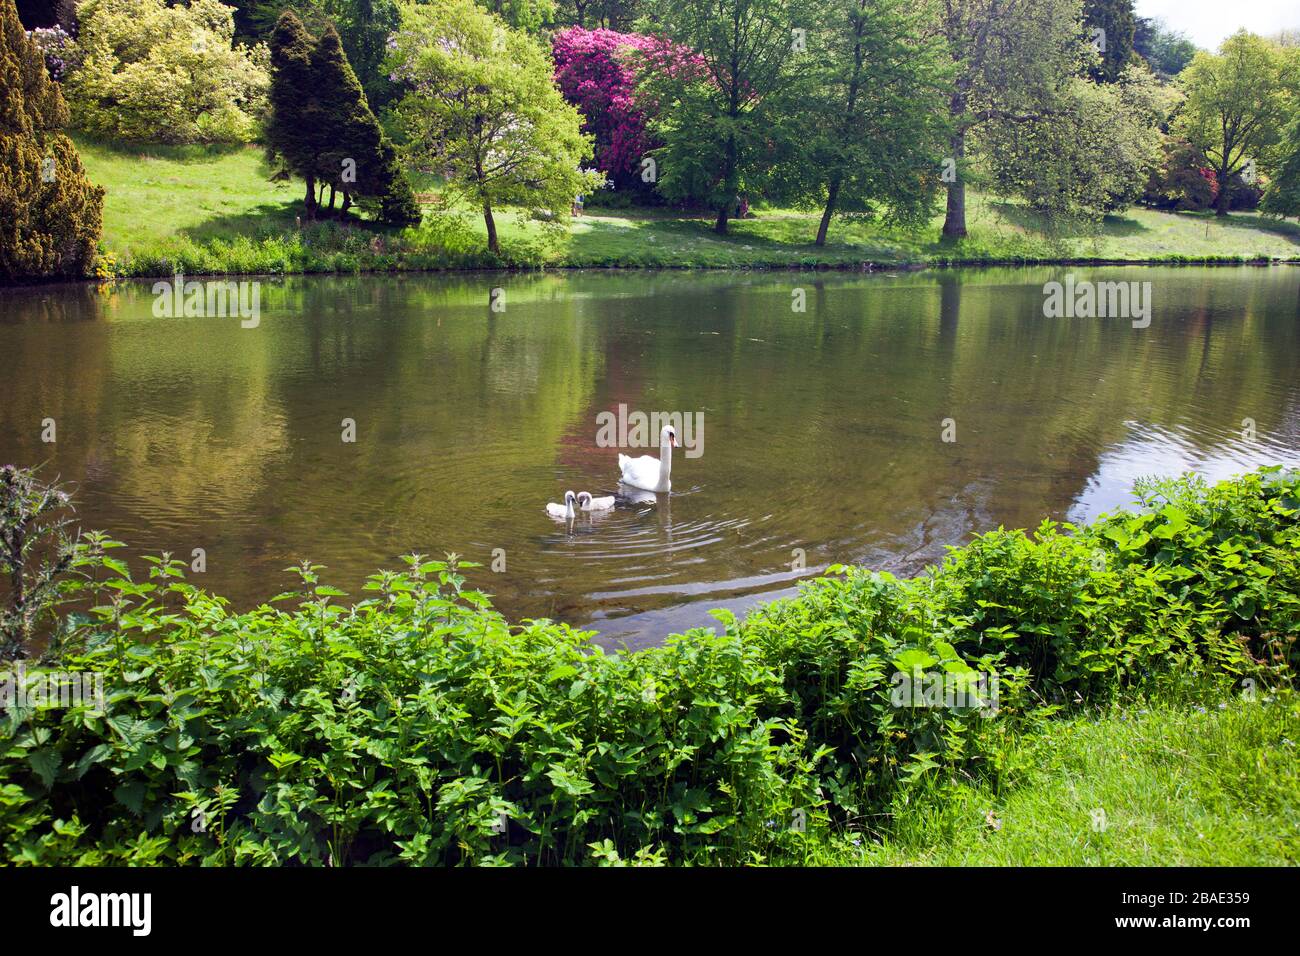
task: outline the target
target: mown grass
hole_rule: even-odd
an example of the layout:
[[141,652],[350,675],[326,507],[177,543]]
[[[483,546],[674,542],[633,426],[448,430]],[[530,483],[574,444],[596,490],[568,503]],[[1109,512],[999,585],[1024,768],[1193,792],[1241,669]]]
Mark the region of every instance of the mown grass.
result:
[[1206,687],[1200,705],[1178,700],[1136,703],[1091,715],[1079,715],[1009,739],[998,757],[1006,773],[999,781],[942,781],[901,795],[875,825],[881,839],[841,838],[811,848],[807,862],[829,865],[1092,866],[1174,866],[1293,865],[1300,861],[1300,701],[1292,691],[1222,699]]
[[103,243],[118,274],[335,272],[519,267],[830,268],[936,263],[1022,262],[1077,259],[1184,261],[1300,259],[1300,225],[1243,214],[1219,221],[1209,214],[1172,214],[1138,207],[1106,220],[1091,235],[1048,239],[1036,217],[1013,204],[972,195],[968,207],[969,237],[959,242],[939,241],[940,218],[918,230],[858,220],[836,220],[825,248],[814,246],[817,211],[760,208],[753,218],[733,222],[730,236],[715,235],[710,215],[661,210],[591,208],[562,234],[506,210],[498,217],[503,249],[501,256],[487,253],[483,221],[468,211],[427,214],[423,226],[399,231],[367,223],[299,225],[301,184],[273,182],[259,148],[122,147],[81,140],[77,142],[91,179],[106,187]]

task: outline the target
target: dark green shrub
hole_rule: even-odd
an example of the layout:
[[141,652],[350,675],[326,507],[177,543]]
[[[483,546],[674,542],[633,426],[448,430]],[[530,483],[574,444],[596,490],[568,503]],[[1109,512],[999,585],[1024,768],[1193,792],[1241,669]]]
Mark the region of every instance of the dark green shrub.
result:
[[81,277],[92,274],[102,223],[103,189],[89,182],[72,141],[63,132],[69,116],[59,85],[50,80],[41,50],[25,33],[12,0],[0,0],[0,167],[5,171],[0,180],[0,277],[7,279]]
[[[107,699],[62,708],[10,706],[0,722],[0,854],[16,863],[451,864],[709,861],[732,863],[791,857],[808,834],[832,825],[859,829],[903,789],[952,774],[1000,773],[987,759],[1010,726],[1067,708],[1209,672],[1221,682],[1291,680],[1298,623],[1300,475],[1268,470],[1208,489],[1192,480],[1141,489],[1143,512],[1110,516],[1085,529],[1045,524],[1035,535],[1000,530],[980,537],[927,574],[908,582],[857,568],[807,584],[799,597],[758,609],[741,622],[724,613],[725,633],[696,630],[641,653],[606,655],[568,627],[537,620],[512,627],[466,582],[455,563],[409,558],[406,570],[372,576],[367,600],[342,608],[314,566],[302,567],[302,590],[245,614],[183,581],[180,562],[154,557],[147,581],[134,581],[100,536],[78,557],[88,612],[69,618],[60,668],[103,675]],[[971,677],[981,671],[1001,678],[997,706],[900,707],[890,694],[899,674]]]

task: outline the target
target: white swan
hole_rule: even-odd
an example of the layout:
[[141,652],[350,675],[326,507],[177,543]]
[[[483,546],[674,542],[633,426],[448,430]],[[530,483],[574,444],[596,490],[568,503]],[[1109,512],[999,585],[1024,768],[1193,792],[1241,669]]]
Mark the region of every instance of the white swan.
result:
[[575,513],[574,506],[576,499],[573,491],[566,491],[564,497],[565,504],[547,503],[546,510],[549,516],[558,520],[570,520],[574,518]]
[[610,509],[615,505],[615,496],[593,497],[590,492],[584,491],[578,493],[577,500],[581,510],[588,511],[597,511]]
[[621,472],[621,481],[632,487],[654,492],[669,492],[671,487],[670,479],[671,465],[671,449],[677,445],[676,432],[670,424],[662,428],[660,447],[661,459],[657,459],[652,456],[640,456],[635,459],[619,453],[618,461]]

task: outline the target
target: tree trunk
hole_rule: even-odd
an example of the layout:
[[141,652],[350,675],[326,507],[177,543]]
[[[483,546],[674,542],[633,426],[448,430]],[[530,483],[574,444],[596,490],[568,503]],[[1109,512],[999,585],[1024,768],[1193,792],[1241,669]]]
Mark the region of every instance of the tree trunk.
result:
[[306,190],[304,202],[306,217],[309,221],[315,217],[315,199],[316,185],[314,176],[309,175],[306,179]]
[[484,201],[483,210],[484,218],[487,231],[488,247],[489,251],[495,254],[499,254],[500,250],[495,222],[490,204]]
[[344,192],[342,206],[340,212],[340,218],[346,218],[352,202],[352,198],[348,192]]
[[949,185],[946,206],[946,215],[942,233],[944,239],[959,239],[967,236],[964,199],[964,183],[956,182]]
[[1217,173],[1218,179],[1218,194],[1215,200],[1215,214],[1216,218],[1226,217],[1229,212],[1228,208],[1229,202],[1229,190],[1228,186],[1229,176],[1226,171],[1221,171]]
[[[867,27],[866,12],[866,0],[860,0],[854,26],[854,66],[849,86],[844,115],[844,121],[839,130],[839,142],[845,141],[852,128],[861,82],[861,76],[864,62],[863,37]],[[815,242],[816,246],[821,247],[825,245],[828,229],[834,215],[843,180],[841,173],[837,170],[832,172],[828,187],[828,198],[819,226]]]
[[[734,134],[728,137],[724,162],[724,173],[722,179],[723,188],[727,190],[727,197],[720,206],[714,228],[714,232],[719,235],[728,235],[727,222],[730,208],[737,203],[736,190],[737,147]],[[738,115],[738,95],[733,91],[729,116],[733,118]]]
[[951,137],[950,146],[955,169],[956,180],[948,185],[946,205],[946,215],[942,233],[944,239],[959,239],[967,236],[965,205],[964,183],[961,178],[960,167],[964,155],[965,131],[958,131]]
[[825,245],[829,225],[833,217],[841,184],[837,177],[829,184],[827,202],[819,226],[815,242],[816,246],[821,247]]
[[335,186],[330,183],[329,190],[328,208],[332,217],[334,211],[335,193]]

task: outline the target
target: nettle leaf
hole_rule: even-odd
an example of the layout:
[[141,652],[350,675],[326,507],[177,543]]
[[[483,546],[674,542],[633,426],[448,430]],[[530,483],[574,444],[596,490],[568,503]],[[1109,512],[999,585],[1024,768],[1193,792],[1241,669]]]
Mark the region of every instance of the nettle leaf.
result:
[[78,759],[73,768],[74,778],[80,780],[92,766],[102,761],[112,753],[112,748],[106,744],[99,744],[89,750]]
[[899,653],[892,659],[899,671],[912,672],[923,670],[938,663],[937,659],[923,650],[912,648]]
[[561,664],[551,669],[546,676],[547,683],[553,683],[573,677],[579,673],[577,669],[570,665],[566,664]]
[[932,644],[933,649],[939,654],[940,661],[949,661],[960,660],[960,656],[952,644],[945,641],[936,639]]
[[268,756],[269,762],[278,770],[283,769],[296,763],[302,760],[301,756],[297,754],[286,752],[277,752]]
[[106,722],[122,739],[124,744],[130,749],[135,749],[156,736],[165,727],[161,721],[135,718],[123,716],[112,716],[107,718]]
[[47,790],[51,788],[62,765],[62,759],[58,752],[51,748],[42,748],[32,752],[28,756],[28,762]]
[[584,777],[579,775],[560,765],[552,765],[546,775],[557,788],[569,796],[578,797],[593,792],[594,786]]
[[119,785],[114,791],[114,799],[137,816],[142,815],[144,798],[147,791],[145,783],[140,780],[132,780]]
[[129,569],[126,563],[118,559],[105,556],[102,560],[103,565],[111,570],[122,578],[129,578],[130,574]]

